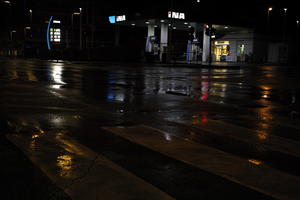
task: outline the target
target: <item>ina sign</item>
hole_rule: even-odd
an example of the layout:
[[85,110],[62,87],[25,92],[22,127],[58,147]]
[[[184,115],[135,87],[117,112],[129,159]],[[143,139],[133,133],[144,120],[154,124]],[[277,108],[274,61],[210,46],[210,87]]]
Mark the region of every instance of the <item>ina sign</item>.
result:
[[126,16],[124,15],[120,15],[122,16],[116,16],[116,22],[126,21]]
[[185,13],[173,12],[169,11],[168,14],[168,18],[179,19],[183,19],[184,21],[185,17]]

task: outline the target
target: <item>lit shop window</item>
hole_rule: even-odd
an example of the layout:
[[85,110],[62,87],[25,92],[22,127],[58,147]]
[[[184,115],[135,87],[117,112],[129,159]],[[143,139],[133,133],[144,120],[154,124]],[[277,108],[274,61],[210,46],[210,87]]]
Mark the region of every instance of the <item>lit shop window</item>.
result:
[[60,43],[61,41],[61,29],[59,28],[51,28],[50,31],[50,41],[56,43]]

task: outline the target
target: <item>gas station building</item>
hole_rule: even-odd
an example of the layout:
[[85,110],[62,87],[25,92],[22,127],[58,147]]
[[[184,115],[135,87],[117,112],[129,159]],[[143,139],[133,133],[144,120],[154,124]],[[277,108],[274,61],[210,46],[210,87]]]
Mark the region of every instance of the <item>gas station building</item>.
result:
[[[114,16],[109,16],[109,22],[116,27],[116,29],[123,26],[135,28],[144,28],[147,33],[144,41],[145,45],[145,57],[151,58],[161,62],[203,63],[214,62],[265,62],[267,59],[268,49],[268,45],[264,37],[255,34],[254,29],[227,25],[210,24],[203,22],[198,22],[190,21],[184,12],[180,12],[168,11],[160,18],[135,19],[134,17],[128,16],[126,14]],[[115,31],[117,41],[122,35],[119,31]]]

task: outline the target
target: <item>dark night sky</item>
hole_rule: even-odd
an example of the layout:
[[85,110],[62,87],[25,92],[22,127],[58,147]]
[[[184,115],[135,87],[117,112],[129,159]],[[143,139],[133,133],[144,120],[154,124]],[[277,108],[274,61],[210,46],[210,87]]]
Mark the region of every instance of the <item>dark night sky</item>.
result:
[[[272,15],[274,26],[280,24],[283,19],[283,8],[288,6],[288,21],[291,26],[295,25],[297,17],[296,9],[298,8],[294,0],[247,0],[233,1],[229,0],[225,1],[201,0],[201,3],[196,3],[196,0],[173,0],[173,4],[174,10],[187,12],[187,17],[193,21],[207,22],[245,26],[257,27],[261,27],[265,26],[267,15],[267,8],[272,5],[274,8]],[[143,16],[157,15],[157,14],[166,12],[171,9],[172,0],[133,1],[117,0],[110,1],[94,0],[10,0],[14,2],[13,7],[13,13],[15,24],[24,21],[24,2],[26,2],[27,9],[31,8],[35,11],[58,11],[62,13],[71,13],[80,7],[86,8],[87,1],[93,4],[92,8],[94,8],[96,18],[99,19],[101,15],[102,17],[115,14],[134,14],[139,13]],[[3,28],[8,22],[8,6],[1,2],[0,7],[0,22]]]

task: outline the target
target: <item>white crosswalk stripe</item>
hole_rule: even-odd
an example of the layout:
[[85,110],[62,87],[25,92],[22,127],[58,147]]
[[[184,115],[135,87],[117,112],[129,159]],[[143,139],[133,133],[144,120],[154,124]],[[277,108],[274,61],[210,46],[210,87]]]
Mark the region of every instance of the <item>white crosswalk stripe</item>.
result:
[[300,193],[298,186],[300,185],[300,178],[271,168],[253,160],[245,160],[240,158],[207,146],[188,141],[181,138],[173,137],[169,134],[153,128],[145,126],[134,126],[130,127],[103,127],[104,130],[117,135],[128,140],[178,160],[220,176],[229,180],[278,199],[294,200],[299,199]]

